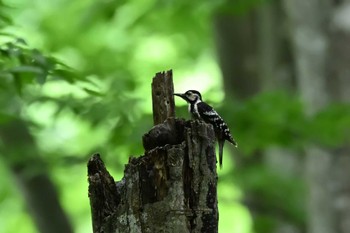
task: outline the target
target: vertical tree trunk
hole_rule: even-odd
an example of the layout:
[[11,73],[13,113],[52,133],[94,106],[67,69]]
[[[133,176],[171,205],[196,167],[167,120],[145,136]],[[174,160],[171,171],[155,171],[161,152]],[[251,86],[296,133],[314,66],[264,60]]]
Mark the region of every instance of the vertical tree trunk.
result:
[[250,97],[258,92],[260,87],[259,78],[257,74],[257,65],[256,42],[254,38],[256,38],[256,32],[253,28],[254,22],[254,14],[248,14],[237,16],[220,12],[215,16],[214,23],[215,36],[218,55],[219,63],[224,79],[224,85],[226,93],[229,94],[233,93],[234,96],[242,100]]
[[[276,1],[267,1],[241,14],[226,11],[217,13],[215,20],[215,31],[219,62],[223,75],[225,90],[234,97],[243,101],[247,100],[260,92],[282,89],[293,93],[295,85],[289,44],[284,35],[285,19],[280,2]],[[244,200],[254,219],[254,232],[272,232],[276,233],[287,232],[302,232],[303,225],[291,214],[285,211],[285,203],[277,203],[271,206],[271,199],[277,199],[271,196],[271,192],[257,188],[256,186],[243,187],[245,194]],[[300,163],[299,158],[286,149],[273,147],[262,151],[256,151],[254,155],[247,156],[239,155],[235,160],[236,170],[238,174],[243,170],[258,166],[269,171],[277,177],[287,177],[286,179],[297,174],[296,169]],[[266,231],[266,219],[270,219],[273,226]],[[295,166],[290,170],[286,165],[292,161]],[[226,2],[232,7],[237,1],[229,0]],[[277,190],[282,188],[277,183],[272,186]]]
[[89,194],[91,206],[94,233],[101,232],[107,233],[114,232],[211,232],[218,232],[218,216],[216,187],[217,183],[215,148],[215,135],[212,126],[203,122],[195,121],[187,122],[173,118],[174,110],[172,79],[171,72],[157,74],[153,82],[153,105],[155,123],[159,123],[143,136],[143,143],[145,150],[145,155],[137,158],[131,158],[125,168],[123,179],[115,183],[113,178],[109,174],[98,154],[92,157],[88,164]]
[[[297,0],[290,1],[285,0],[285,6],[291,25],[291,36],[294,47],[294,53],[300,92],[305,103],[305,110],[311,118],[331,102],[336,101],[350,102],[349,91],[350,86],[349,75],[349,64],[350,54],[349,41],[350,37],[348,21],[350,5],[347,1],[313,0],[309,1]],[[306,148],[307,156],[307,168],[309,191],[308,211],[309,215],[308,228],[310,233],[343,233],[350,232],[350,208],[349,204],[350,190],[350,146],[340,146],[332,149],[317,145],[311,145]]]
[[6,122],[6,124],[0,125],[0,142],[1,140],[0,153],[1,159],[5,162],[16,182],[15,182],[19,189],[38,231],[42,233],[59,233],[63,232],[68,233],[74,232],[72,226],[60,203],[58,193],[54,184],[50,178],[48,170],[45,162],[41,157],[38,149],[35,145],[34,140],[27,127],[27,123],[17,119],[11,119],[11,122]]

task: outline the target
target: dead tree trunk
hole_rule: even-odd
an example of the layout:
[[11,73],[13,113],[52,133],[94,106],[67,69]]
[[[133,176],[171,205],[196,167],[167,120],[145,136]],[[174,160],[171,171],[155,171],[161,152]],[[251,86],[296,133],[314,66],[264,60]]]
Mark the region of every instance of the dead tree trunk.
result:
[[158,73],[153,80],[152,89],[154,120],[155,126],[143,136],[143,145],[145,149],[145,154],[137,158],[130,158],[129,162],[125,167],[124,176],[121,181],[115,182],[106,169],[99,155],[94,154],[88,163],[89,196],[90,200],[94,233],[137,232],[184,232],[218,232],[217,183],[215,146],[215,135],[212,126],[200,121],[186,121],[174,118],[175,113],[174,108],[172,73],[169,71],[165,73]]

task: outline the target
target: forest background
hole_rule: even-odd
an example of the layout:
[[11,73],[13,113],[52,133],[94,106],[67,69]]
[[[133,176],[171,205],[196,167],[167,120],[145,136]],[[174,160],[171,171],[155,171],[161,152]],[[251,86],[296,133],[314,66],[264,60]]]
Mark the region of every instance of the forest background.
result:
[[[87,190],[86,163],[93,152],[100,152],[113,176],[120,180],[129,157],[143,154],[141,138],[152,126],[151,79],[156,72],[173,68],[175,91],[180,93],[193,88],[201,91],[205,101],[213,105],[228,123],[239,145],[238,150],[226,144],[223,170],[219,170],[219,232],[250,233],[346,233],[350,232],[350,47],[350,2],[343,0],[273,0],[165,1],[157,0],[103,1],[81,0],[1,0],[0,6],[0,232],[27,232],[91,232],[91,217]],[[178,117],[189,118],[185,101],[176,100]]]

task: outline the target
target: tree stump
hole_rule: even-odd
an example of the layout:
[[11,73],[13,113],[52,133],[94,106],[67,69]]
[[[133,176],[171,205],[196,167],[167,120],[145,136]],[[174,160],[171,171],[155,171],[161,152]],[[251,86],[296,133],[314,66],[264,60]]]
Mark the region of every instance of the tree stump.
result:
[[137,158],[131,158],[125,167],[123,180],[116,182],[108,172],[99,154],[94,154],[88,163],[89,196],[90,200],[94,233],[137,232],[147,233],[168,232],[218,232],[217,181],[215,146],[215,134],[212,126],[200,121],[187,121],[175,118],[172,77],[172,73],[169,71],[157,74],[153,81],[152,88],[154,118],[155,126],[143,136],[144,155]]

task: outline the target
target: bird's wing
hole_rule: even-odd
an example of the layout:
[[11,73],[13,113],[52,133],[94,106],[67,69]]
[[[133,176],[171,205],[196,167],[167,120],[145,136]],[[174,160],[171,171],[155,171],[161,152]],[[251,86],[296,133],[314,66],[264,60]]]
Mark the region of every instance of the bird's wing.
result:
[[225,122],[217,112],[209,105],[204,102],[201,102],[197,104],[198,112],[201,113],[201,117],[204,121],[213,125],[216,132],[223,132],[222,133],[218,133],[222,135],[216,135],[219,137],[227,140],[231,143],[236,146],[237,144],[234,140],[226,123]]
[[216,111],[209,105],[204,102],[201,102],[197,104],[197,109],[200,114],[200,116],[205,122],[213,124],[213,118],[214,118],[218,115]]

